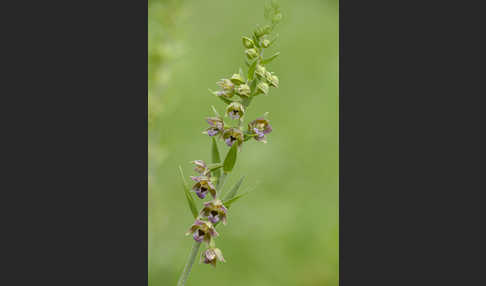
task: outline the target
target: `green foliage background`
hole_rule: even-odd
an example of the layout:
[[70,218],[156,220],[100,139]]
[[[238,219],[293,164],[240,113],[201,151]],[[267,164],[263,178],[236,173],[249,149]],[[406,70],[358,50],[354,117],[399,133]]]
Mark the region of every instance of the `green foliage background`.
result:
[[[273,131],[268,137],[269,144],[261,144],[251,141],[244,145],[233,173],[225,184],[227,190],[243,175],[247,176],[240,190],[253,190],[250,194],[234,204],[229,215],[229,225],[217,227],[222,237],[216,241],[228,263],[213,268],[203,264],[196,264],[191,273],[187,285],[230,285],[234,286],[285,285],[338,285],[338,232],[339,228],[338,213],[338,1],[301,1],[279,0],[285,18],[276,31],[281,35],[273,50],[282,52],[280,56],[267,67],[280,78],[280,88],[271,90],[268,97],[260,96],[254,99],[246,119],[253,119],[269,110]],[[213,0],[199,1],[149,0],[149,246],[149,286],[175,285],[192,245],[192,238],[183,236],[193,221],[185,199],[177,167],[181,164],[187,176],[194,174],[189,161],[197,159],[210,160],[210,139],[201,133],[207,126],[204,117],[212,115],[210,105],[214,105],[222,114],[223,103],[208,93],[207,88],[218,89],[214,82],[235,72],[245,65],[241,36],[249,34],[257,24],[264,24],[263,11],[264,1],[249,0],[245,1]],[[224,156],[228,149],[220,143],[220,150]]]

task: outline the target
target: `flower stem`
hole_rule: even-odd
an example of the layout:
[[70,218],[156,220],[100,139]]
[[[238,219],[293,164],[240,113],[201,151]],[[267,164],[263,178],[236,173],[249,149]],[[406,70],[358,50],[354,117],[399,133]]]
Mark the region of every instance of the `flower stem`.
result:
[[194,243],[187,261],[182,273],[177,284],[177,286],[184,286],[187,279],[189,275],[193,265],[199,249],[200,248],[201,242],[194,241]]

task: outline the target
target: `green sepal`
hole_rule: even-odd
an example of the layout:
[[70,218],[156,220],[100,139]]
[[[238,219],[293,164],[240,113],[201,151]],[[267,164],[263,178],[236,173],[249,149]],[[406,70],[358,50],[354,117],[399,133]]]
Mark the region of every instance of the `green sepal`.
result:
[[241,185],[245,177],[243,175],[240,179],[233,187],[224,197],[223,201],[227,201],[233,198],[237,193],[237,192]]
[[224,161],[224,164],[223,169],[225,173],[231,172],[236,162],[237,156],[237,145],[239,145],[235,142],[229,150]]
[[[214,137],[212,137],[212,152],[211,150],[212,156],[212,162],[216,164],[221,164],[221,166],[222,166],[218,146],[216,141]],[[219,178],[221,174],[221,170],[218,168],[214,170],[212,170],[214,176],[219,179]]]
[[268,58],[262,60],[261,63],[261,64],[265,64],[269,63],[275,59],[280,53],[281,52],[278,52]]
[[198,213],[197,208],[195,204],[194,200],[189,190],[189,188],[185,179],[184,180],[184,175],[181,167],[179,164],[179,169],[183,184],[184,192],[190,209],[195,219],[198,217]]

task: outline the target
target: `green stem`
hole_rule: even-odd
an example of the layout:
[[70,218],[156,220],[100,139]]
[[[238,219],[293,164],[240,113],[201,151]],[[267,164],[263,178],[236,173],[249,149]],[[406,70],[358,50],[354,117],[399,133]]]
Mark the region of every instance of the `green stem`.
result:
[[177,286],[184,286],[187,279],[189,275],[193,265],[199,249],[201,245],[201,242],[194,241],[194,243],[187,261],[182,273],[177,284]]

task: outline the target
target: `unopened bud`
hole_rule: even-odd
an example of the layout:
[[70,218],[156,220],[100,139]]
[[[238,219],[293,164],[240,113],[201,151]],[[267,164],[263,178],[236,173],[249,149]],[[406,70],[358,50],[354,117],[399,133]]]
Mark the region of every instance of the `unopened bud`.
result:
[[262,81],[263,82],[260,82],[257,86],[257,90],[262,93],[266,95],[267,95],[269,88],[268,84]]
[[257,65],[255,71],[256,75],[260,77],[260,78],[264,78],[267,71],[266,71],[265,67],[258,64]]
[[233,74],[231,78],[230,79],[233,83],[239,85],[243,83],[245,83],[245,81],[241,75],[242,74]]
[[265,74],[265,78],[269,84],[270,86],[278,88],[279,81],[278,77],[269,72],[266,72]]
[[254,44],[253,40],[247,37],[243,36],[242,39],[243,44],[245,48],[254,48]]
[[261,43],[262,47],[267,48],[269,47],[271,43],[268,39],[264,39]]
[[249,96],[251,92],[250,88],[247,84],[243,84],[239,86],[237,90],[238,94],[244,96]]
[[253,59],[257,57],[258,56],[258,52],[254,48],[250,48],[250,49],[245,50],[245,53],[249,59]]

